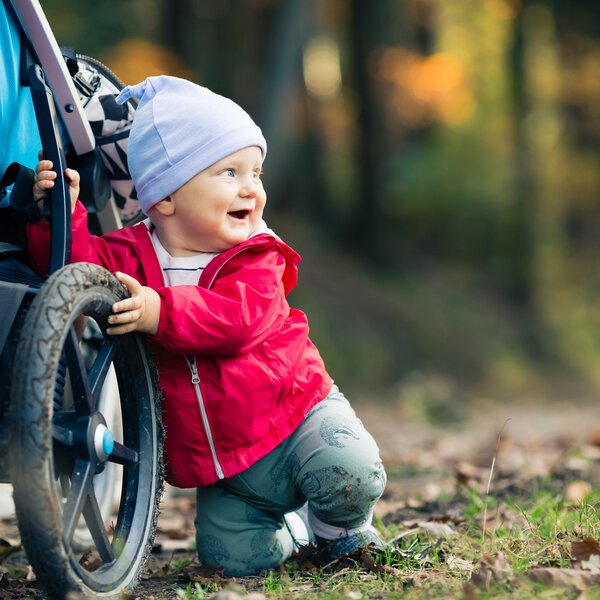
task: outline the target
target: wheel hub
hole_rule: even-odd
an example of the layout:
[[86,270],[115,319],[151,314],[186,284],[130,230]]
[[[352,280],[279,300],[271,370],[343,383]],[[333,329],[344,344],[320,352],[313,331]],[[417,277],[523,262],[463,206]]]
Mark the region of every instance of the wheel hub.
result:
[[113,450],[114,446],[114,437],[110,430],[104,424],[99,424],[96,428],[94,434],[94,447],[97,457],[102,461],[106,460]]
[[78,415],[73,412],[69,413],[63,412],[54,416],[53,423],[54,427],[53,434],[55,440],[61,443],[65,447],[70,448],[73,456],[90,460],[96,467],[96,472],[103,470],[106,463],[114,449],[115,439],[107,425],[102,414],[98,412],[87,415]]

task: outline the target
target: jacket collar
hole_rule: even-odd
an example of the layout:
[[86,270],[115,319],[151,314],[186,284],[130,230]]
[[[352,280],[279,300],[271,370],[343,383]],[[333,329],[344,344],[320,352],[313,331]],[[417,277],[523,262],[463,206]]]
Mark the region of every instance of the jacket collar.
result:
[[211,288],[219,272],[226,263],[234,257],[244,252],[263,250],[274,248],[279,249],[284,255],[288,264],[284,280],[284,284],[287,292],[295,287],[297,267],[301,259],[299,255],[279,238],[269,233],[262,233],[250,237],[245,241],[222,253],[212,260],[203,272],[200,278],[199,283],[202,287]]
[[[287,293],[295,286],[297,277],[297,266],[301,260],[300,256],[283,241],[268,230],[268,232],[258,234],[220,254],[212,260],[203,272],[198,283],[201,287],[211,288],[219,272],[228,261],[242,252],[264,250],[272,248],[276,248],[283,253],[288,264],[284,278],[284,284]],[[165,285],[161,266],[153,246],[150,234],[149,221],[143,221],[135,225],[119,230],[120,236],[129,241],[137,254],[147,279],[146,284],[152,287],[160,288]]]

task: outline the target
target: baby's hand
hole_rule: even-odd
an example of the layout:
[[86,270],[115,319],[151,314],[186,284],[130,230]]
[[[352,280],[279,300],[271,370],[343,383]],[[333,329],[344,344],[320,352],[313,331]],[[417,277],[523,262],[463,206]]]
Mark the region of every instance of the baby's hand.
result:
[[114,304],[112,308],[113,314],[108,317],[109,326],[106,331],[110,335],[119,335],[135,331],[153,335],[157,333],[160,316],[161,298],[154,289],[142,285],[134,278],[118,271],[115,275],[129,290],[131,297]]
[[[35,181],[33,189],[33,197],[37,203],[45,198],[49,190],[54,187],[54,182],[57,176],[56,172],[52,170],[53,164],[51,161],[41,159],[36,168],[36,172]],[[71,214],[74,210],[79,194],[79,185],[80,177],[78,172],[67,167],[65,174],[69,182],[69,189],[71,204]]]

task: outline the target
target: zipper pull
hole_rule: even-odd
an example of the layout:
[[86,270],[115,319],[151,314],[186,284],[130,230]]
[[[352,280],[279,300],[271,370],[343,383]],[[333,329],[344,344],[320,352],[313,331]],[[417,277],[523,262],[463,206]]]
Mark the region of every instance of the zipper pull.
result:
[[191,380],[192,384],[196,385],[200,383],[200,380],[198,375],[196,362],[196,358],[194,355],[193,361],[188,361],[189,367],[192,375]]

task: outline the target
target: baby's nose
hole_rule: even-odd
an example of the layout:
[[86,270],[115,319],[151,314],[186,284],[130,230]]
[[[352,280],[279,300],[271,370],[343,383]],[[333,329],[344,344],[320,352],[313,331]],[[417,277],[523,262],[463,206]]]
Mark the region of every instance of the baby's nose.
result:
[[240,195],[245,196],[250,196],[252,197],[257,195],[258,189],[258,182],[253,179],[249,179],[243,183],[240,191]]

